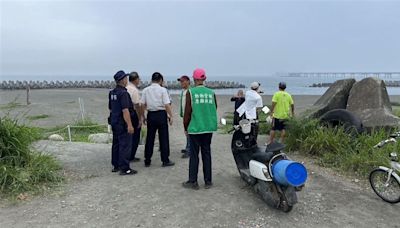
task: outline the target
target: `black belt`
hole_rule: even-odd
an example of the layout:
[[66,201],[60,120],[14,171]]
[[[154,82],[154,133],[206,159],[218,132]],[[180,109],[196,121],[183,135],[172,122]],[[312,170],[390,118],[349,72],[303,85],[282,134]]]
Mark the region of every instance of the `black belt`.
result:
[[158,110],[156,111],[148,111],[148,113],[154,113],[161,112],[165,112],[167,110]]

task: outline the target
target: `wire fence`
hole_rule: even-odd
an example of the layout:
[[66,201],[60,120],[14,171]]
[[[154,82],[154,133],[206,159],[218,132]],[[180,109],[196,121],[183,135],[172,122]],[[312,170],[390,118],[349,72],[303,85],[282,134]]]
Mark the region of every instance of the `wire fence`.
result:
[[47,138],[52,135],[58,133],[63,132],[66,130],[68,137],[68,141],[71,142],[72,142],[72,136],[71,129],[75,128],[78,129],[91,128],[102,127],[106,127],[108,128],[107,132],[110,133],[111,133],[111,129],[110,125],[106,124],[101,124],[103,125],[97,125],[81,126],[67,125],[66,127],[59,129],[55,131],[49,132],[44,133],[46,138]]

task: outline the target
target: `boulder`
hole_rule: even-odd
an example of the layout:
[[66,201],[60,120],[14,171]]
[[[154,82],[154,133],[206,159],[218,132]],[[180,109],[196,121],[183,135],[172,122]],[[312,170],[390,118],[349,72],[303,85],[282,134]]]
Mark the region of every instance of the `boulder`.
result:
[[105,144],[113,142],[112,141],[112,134],[106,133],[98,133],[96,134],[90,134],[88,137],[88,141],[92,143],[105,143]]
[[53,134],[49,136],[48,139],[52,141],[64,141],[64,139],[61,135],[57,134]]
[[354,84],[353,88],[351,89],[347,104],[347,110],[353,113],[360,118],[363,123],[364,127],[371,129],[377,127],[398,127],[400,123],[400,118],[392,114],[392,109],[390,101],[384,81],[377,78],[366,78]]
[[308,112],[308,116],[314,118],[318,118],[327,112],[336,109],[346,109],[348,97],[351,89],[353,85],[356,81],[355,79],[345,79],[341,80],[338,80],[332,84],[329,88],[316,102],[311,108]]

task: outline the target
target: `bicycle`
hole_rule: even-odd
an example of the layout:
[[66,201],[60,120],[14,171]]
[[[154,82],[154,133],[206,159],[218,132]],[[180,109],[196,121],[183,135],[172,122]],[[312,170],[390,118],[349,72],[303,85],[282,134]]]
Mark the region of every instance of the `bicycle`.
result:
[[[396,152],[392,152],[389,154],[390,162],[390,168],[384,166],[380,166],[372,171],[369,176],[369,181],[373,190],[380,198],[389,203],[395,204],[400,202],[400,175],[396,172],[400,172],[400,165],[398,157]],[[388,143],[395,143],[397,142],[396,138],[400,137],[400,132],[395,132],[397,133],[392,134],[389,139],[384,140],[375,145],[373,148],[381,148]]]

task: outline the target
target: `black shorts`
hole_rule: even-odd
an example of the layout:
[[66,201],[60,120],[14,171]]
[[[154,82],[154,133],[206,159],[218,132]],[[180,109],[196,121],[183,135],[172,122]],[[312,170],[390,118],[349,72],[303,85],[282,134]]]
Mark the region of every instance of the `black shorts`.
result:
[[286,128],[286,121],[288,120],[284,119],[280,119],[274,118],[273,121],[272,126],[272,130],[279,130],[277,131],[285,130]]

